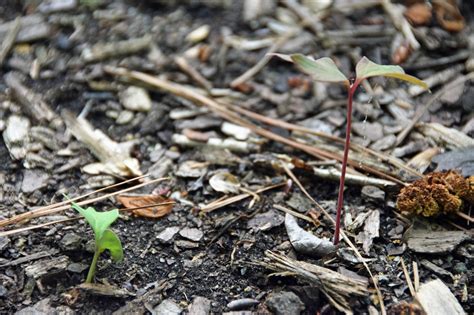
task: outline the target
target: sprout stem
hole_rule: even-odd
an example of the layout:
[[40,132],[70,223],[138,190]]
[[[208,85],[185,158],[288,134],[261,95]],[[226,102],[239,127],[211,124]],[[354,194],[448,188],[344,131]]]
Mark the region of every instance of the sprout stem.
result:
[[350,144],[351,125],[352,111],[353,96],[357,88],[361,81],[357,79],[353,84],[349,86],[348,91],[347,114],[346,133],[342,165],[340,181],[338,195],[336,216],[336,220],[334,238],[334,245],[337,245],[339,242],[341,214],[342,214],[343,200],[345,178],[347,165],[348,156]]
[[94,277],[96,269],[97,262],[100,254],[99,249],[96,247],[92,262],[86,279],[86,283],[92,283],[92,281]]

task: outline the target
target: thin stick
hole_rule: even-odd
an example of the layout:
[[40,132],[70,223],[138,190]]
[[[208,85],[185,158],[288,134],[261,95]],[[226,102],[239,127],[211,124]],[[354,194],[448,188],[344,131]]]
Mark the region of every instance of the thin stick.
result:
[[202,87],[207,91],[209,92],[212,88],[212,83],[210,82],[204,77],[194,68],[192,67],[184,57],[178,56],[174,58],[174,60],[181,70],[187,74]]
[[21,28],[21,18],[17,17],[14,21],[7,35],[4,39],[0,49],[0,67],[2,66],[4,61],[15,42],[17,36]]
[[[0,236],[7,236],[23,232],[37,229],[45,227],[51,225],[77,220],[83,218],[82,216],[76,216],[76,217],[65,219],[53,221],[41,224],[39,224],[27,227],[10,230],[8,231],[0,232]],[[175,204],[174,200],[173,202],[166,202],[154,204],[147,205],[133,208],[125,208],[117,209],[121,212],[127,211],[131,211],[148,208],[151,207],[155,207],[164,205]]]
[[[299,149],[308,154],[320,159],[332,159],[343,160],[340,155],[294,141],[257,126],[244,119],[237,114],[231,111],[212,99],[183,86],[137,71],[132,71],[121,68],[107,66],[103,69],[108,73],[117,76],[123,76],[131,79],[138,80],[160,90],[164,90],[177,96],[183,97],[198,104],[206,106],[221,117],[234,123],[248,128],[257,134],[264,137],[293,147]],[[393,177],[366,165],[361,162],[355,161],[348,159],[348,164],[354,167],[400,184],[405,186],[405,183]]]
[[411,27],[409,23],[403,15],[400,9],[396,7],[392,4],[390,0],[381,0],[381,3],[385,11],[391,19],[394,26],[402,32],[404,36],[408,41],[410,45],[413,50],[418,50],[421,46],[415,37],[412,31]]
[[472,223],[474,223],[474,218],[473,218],[466,214],[460,211],[457,211],[456,214],[457,215],[462,218]]
[[50,205],[37,208],[28,212],[6,219],[0,221],[0,228],[23,220],[27,220],[31,214],[40,214],[44,211],[68,204],[69,202],[78,200],[103,191],[119,186],[123,185],[132,181],[139,180],[150,175],[144,175],[137,177],[124,181],[108,186],[74,198]]
[[412,297],[414,297],[416,296],[416,292],[415,290],[412,282],[407,269],[403,258],[401,258],[401,262],[403,271],[405,276],[406,281],[408,285],[410,293],[411,293]]
[[[289,130],[298,131],[303,133],[315,135],[325,139],[343,144],[345,140],[341,138],[294,124],[262,115],[232,104],[224,103],[219,101],[219,103],[231,108],[232,110],[251,118],[270,125],[275,126]],[[412,168],[399,161],[399,160],[390,156],[364,147],[351,141],[350,148],[359,152],[370,154],[380,159],[385,162],[387,162],[398,168],[406,171],[415,176],[422,177],[423,175]]]
[[[374,285],[380,305],[382,315],[386,315],[386,311],[383,299],[383,296],[378,285],[378,281],[373,275],[369,267],[360,253],[356,247],[351,241],[342,228],[340,232],[343,240],[345,241],[354,252],[356,256],[362,263],[366,269],[370,276]],[[294,181],[309,200],[315,204],[319,211],[323,213],[327,219],[335,225],[335,221],[329,213],[313,198],[311,196],[296,177],[290,169],[289,169],[283,164],[284,169],[290,178]]]
[[[76,198],[63,202],[50,206],[44,207],[11,217],[0,221],[0,228],[12,224],[17,223],[24,220],[29,220],[38,217],[55,213],[65,210],[69,208],[69,202],[76,200],[83,197],[76,197]],[[110,193],[105,195],[79,202],[78,201],[78,205],[85,205],[89,204],[123,193],[137,189],[150,184],[169,179],[170,178],[160,178],[154,180],[127,188],[116,192]],[[90,193],[85,196],[92,194]],[[109,189],[109,187],[105,189]]]
[[414,261],[412,262],[413,266],[414,281],[414,285],[415,295],[417,291],[418,292],[420,284],[420,281],[418,267],[417,263]]
[[[252,194],[248,193],[243,193],[245,194],[241,194],[227,198],[222,197],[217,200],[210,203],[200,208],[200,210],[206,213],[220,208],[239,201],[243,200],[252,196],[254,196]],[[269,186],[259,189],[258,190],[254,192],[255,195],[266,191],[286,185],[286,182],[282,182],[274,185]]]
[[283,0],[282,3],[299,16],[304,26],[308,26],[314,33],[316,37],[320,40],[327,38],[324,33],[324,29],[323,24],[318,21],[317,17],[313,16],[308,10],[295,0]]
[[276,204],[274,204],[273,207],[274,208],[283,212],[288,213],[294,216],[309,222],[312,223],[314,223],[314,221],[308,216],[295,211],[287,208],[283,206]]
[[290,38],[295,35],[295,31],[289,31],[280,38],[272,45],[268,51],[263,57],[263,58],[259,60],[257,64],[256,64],[230,83],[231,88],[235,88],[247,81],[254,76],[263,69],[263,68],[269,61],[273,57],[269,55],[279,50],[288,40]]

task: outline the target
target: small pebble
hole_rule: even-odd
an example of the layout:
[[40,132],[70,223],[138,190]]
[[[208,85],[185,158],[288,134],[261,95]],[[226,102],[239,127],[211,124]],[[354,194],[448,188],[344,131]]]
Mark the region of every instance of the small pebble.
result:
[[259,301],[254,299],[248,298],[244,298],[242,299],[234,300],[227,304],[227,307],[231,310],[241,310],[252,307],[255,305],[259,304]]

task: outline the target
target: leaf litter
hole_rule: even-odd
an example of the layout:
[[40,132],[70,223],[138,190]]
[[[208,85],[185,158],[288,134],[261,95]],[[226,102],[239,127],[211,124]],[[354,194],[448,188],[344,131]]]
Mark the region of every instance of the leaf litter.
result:
[[[11,45],[1,45],[6,92],[1,95],[0,128],[3,134],[1,165],[0,298],[9,301],[0,308],[4,312],[37,310],[95,312],[127,312],[190,311],[201,304],[209,312],[228,312],[238,305],[249,311],[289,314],[284,305],[293,305],[296,311],[314,313],[329,309],[355,313],[423,309],[428,313],[433,307],[431,302],[416,303],[412,290],[436,300],[436,291],[446,292],[441,299],[455,311],[473,312],[468,273],[472,252],[469,205],[448,179],[427,185],[426,194],[457,204],[458,216],[445,216],[445,206],[437,202],[439,217],[427,219],[441,226],[418,225],[419,218],[402,216],[395,208],[399,190],[435,170],[459,170],[471,188],[469,151],[472,146],[471,117],[468,102],[471,89],[472,56],[465,29],[472,28],[471,3],[433,1],[432,14],[416,12],[414,2],[393,3],[385,0],[375,7],[362,1],[328,1],[316,9],[311,1],[272,1],[214,2],[197,5],[184,0],[181,5],[171,3],[101,2],[95,5],[72,1],[65,7],[54,1],[7,8],[0,13],[0,38]],[[368,120],[365,127],[380,125],[377,136],[369,139],[357,133],[351,146],[345,208],[347,230],[335,256],[297,252],[283,224],[281,210],[291,214],[298,229],[324,241],[332,234],[336,187],[334,182],[339,179],[345,109],[340,88],[314,82],[266,53],[292,54],[298,52],[315,59],[328,56],[347,75],[363,54],[379,64],[389,64],[394,55],[408,74],[427,79],[434,95],[392,84],[391,80],[366,82],[356,101],[376,111],[357,105],[354,120]],[[113,194],[128,198],[124,207],[138,216],[122,215],[114,227],[124,246],[125,261],[120,265],[99,263],[97,278],[115,298],[95,297],[99,289],[72,290],[85,278],[85,270],[75,264],[89,264],[87,233],[64,204],[54,204],[64,192],[73,197],[90,193],[92,189],[150,172],[150,178],[170,177],[167,181],[138,178],[135,195],[110,187]],[[99,191],[76,202],[106,209],[117,208],[118,199]],[[422,290],[441,269],[445,270],[440,290]],[[369,276],[378,296],[352,279]],[[278,273],[268,278],[268,271],[251,263],[256,261],[265,263]],[[444,194],[434,194],[429,185],[442,185]],[[218,173],[233,174],[216,181],[211,179]],[[328,285],[325,274],[340,280]],[[82,121],[80,131],[73,131],[75,122]],[[33,277],[20,281],[25,270]],[[61,115],[62,108],[70,111],[71,115]],[[315,199],[304,203],[305,195]]]

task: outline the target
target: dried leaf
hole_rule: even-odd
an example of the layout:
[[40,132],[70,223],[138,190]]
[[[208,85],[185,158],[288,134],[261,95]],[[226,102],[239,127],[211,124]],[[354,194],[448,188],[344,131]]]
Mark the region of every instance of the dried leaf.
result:
[[416,3],[412,5],[404,12],[405,17],[411,22],[411,24],[415,26],[424,25],[430,22],[432,18],[432,9],[430,5],[426,3]]
[[144,207],[148,205],[154,205],[148,208],[144,208],[133,210],[132,211],[133,214],[138,216],[157,219],[162,217],[168,214],[172,211],[173,204],[156,205],[156,204],[163,203],[170,203],[175,201],[158,195],[118,195],[116,200],[121,203],[127,208],[133,208]]
[[228,193],[238,193],[239,191],[240,184],[238,179],[233,175],[227,172],[219,172],[211,177],[209,181],[209,183],[213,189],[219,192]]
[[436,1],[432,4],[435,11],[438,22],[444,29],[450,32],[458,32],[464,29],[465,25],[465,20],[456,4],[456,1]]

